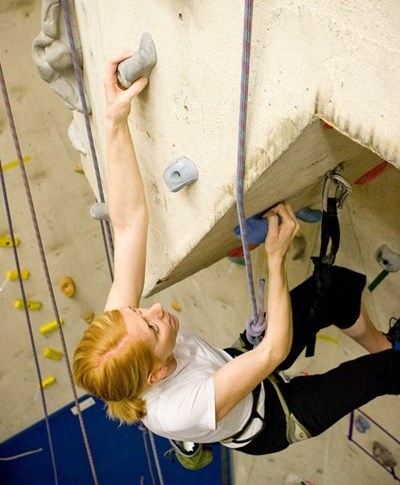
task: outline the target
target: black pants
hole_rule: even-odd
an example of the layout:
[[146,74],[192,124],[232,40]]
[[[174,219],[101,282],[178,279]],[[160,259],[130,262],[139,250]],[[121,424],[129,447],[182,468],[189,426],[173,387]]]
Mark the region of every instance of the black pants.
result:
[[[351,411],[365,404],[378,396],[389,394],[395,395],[400,393],[400,353],[392,350],[388,350],[374,354],[370,354],[342,364],[326,373],[320,375],[302,376],[294,378],[288,383],[283,382],[278,376],[279,386],[289,409],[314,437],[319,435]],[[289,446],[286,436],[286,426],[285,415],[275,390],[270,382],[266,380],[263,385],[266,392],[265,407],[265,417],[266,425],[264,431],[249,444],[236,450],[249,454],[259,455],[277,452]]]
[[[319,435],[348,413],[378,396],[389,394],[400,394],[400,352],[388,351],[368,355],[345,363],[322,375],[299,376],[286,383],[277,375],[279,386],[289,409],[313,436]],[[293,315],[293,342],[290,354],[277,370],[281,370],[289,368],[319,330],[330,325],[335,325],[342,329],[347,328],[354,324],[360,314],[361,296],[366,281],[365,276],[342,267],[329,267],[327,277],[330,282],[319,305],[316,319],[309,320],[310,309],[315,303],[315,278],[312,276],[290,292]],[[286,436],[286,418],[274,387],[267,379],[263,384],[265,391],[265,414],[266,426],[263,432],[249,444],[236,450],[255,455],[277,452],[289,446]]]

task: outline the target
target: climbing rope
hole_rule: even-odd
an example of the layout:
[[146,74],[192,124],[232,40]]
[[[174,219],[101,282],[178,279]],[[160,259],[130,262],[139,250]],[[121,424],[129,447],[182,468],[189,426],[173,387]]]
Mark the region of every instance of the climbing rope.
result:
[[160,465],[158,458],[155,442],[152,432],[142,423],[138,424],[138,428],[142,433],[142,437],[144,445],[148,466],[149,471],[152,481],[153,485],[157,485],[156,484],[155,478],[152,466],[152,462],[151,458],[148,444],[147,440],[147,436],[149,436],[150,441],[155,462],[160,485],[164,485],[164,482]]
[[[61,0],[61,5],[64,17],[73,65],[80,98],[82,105],[82,109],[92,158],[98,190],[100,202],[105,203],[104,193],[101,180],[99,165],[89,118],[89,111],[87,106],[83,83],[81,67],[78,60],[78,55],[72,29],[71,17],[68,4],[68,0]],[[112,257],[114,250],[111,229],[109,222],[101,220],[100,223],[103,239],[106,251],[107,260],[111,279],[113,279],[112,261]]]
[[164,485],[164,482],[161,470],[161,467],[158,458],[158,456],[155,441],[153,433],[149,430],[148,431],[151,445],[154,459],[158,476],[160,483],[160,485]]
[[[24,164],[20,145],[13,116],[3,72],[0,63],[0,84],[4,103],[8,120],[10,127],[19,165],[34,228],[35,235],[40,255],[51,302],[54,314],[58,323],[58,328],[63,351],[65,356],[66,367],[70,382],[75,404],[78,411],[78,418],[93,478],[95,485],[99,485],[92,457],[85,427],[78,400],[67,349],[63,331],[60,322],[61,320],[55,298],[41,236],[29,184]],[[27,302],[23,289],[22,292],[26,315],[29,317]],[[38,366],[38,359],[36,347],[32,344],[32,349],[35,361]],[[22,277],[18,263],[19,278],[22,282]],[[39,384],[42,387],[40,379]],[[31,326],[30,333],[32,333]]]
[[[3,197],[10,235],[12,243],[14,258],[18,275],[19,284],[22,297],[31,345],[34,350],[33,354],[36,371],[39,383],[43,382],[37,354],[31,322],[28,310],[27,300],[22,277],[18,254],[15,241],[13,225],[5,182],[1,158],[0,160],[0,175]],[[45,421],[53,472],[55,485],[58,485],[58,476],[53,444],[46,401],[43,388],[40,384],[40,392]],[[3,81],[3,73],[0,63],[0,80]]]
[[247,229],[244,207],[244,188],[245,162],[246,134],[247,118],[248,96],[249,71],[250,65],[251,41],[253,4],[253,0],[245,0],[242,54],[240,104],[238,138],[237,175],[237,190],[236,188],[237,209],[243,252],[246,269],[247,282],[251,301],[252,311],[252,318],[249,319],[246,325],[246,335],[248,339],[253,345],[257,345],[261,341],[262,335],[266,327],[266,322],[264,316],[264,289],[265,281],[260,279],[259,286],[259,304],[257,310],[257,304],[254,287],[252,267],[248,242]]

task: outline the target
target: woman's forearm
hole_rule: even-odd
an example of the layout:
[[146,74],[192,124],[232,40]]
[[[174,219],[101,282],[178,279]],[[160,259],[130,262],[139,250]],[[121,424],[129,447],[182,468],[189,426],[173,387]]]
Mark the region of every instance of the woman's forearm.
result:
[[120,228],[124,228],[137,221],[138,217],[148,219],[147,205],[143,183],[134,148],[127,120],[115,122],[107,118],[106,125],[107,148],[108,170],[108,199],[110,215],[114,229]]
[[265,345],[270,348],[272,353],[279,363],[285,359],[290,350],[292,342],[292,311],[284,259],[280,258],[269,262],[269,276],[267,304],[267,319],[268,325],[266,335],[264,339]]

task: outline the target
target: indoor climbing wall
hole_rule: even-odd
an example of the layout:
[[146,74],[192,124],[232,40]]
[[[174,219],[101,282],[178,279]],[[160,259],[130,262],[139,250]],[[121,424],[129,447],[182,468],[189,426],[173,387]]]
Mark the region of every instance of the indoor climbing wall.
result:
[[[242,11],[241,2],[196,2],[148,2],[138,10],[135,2],[126,2],[112,10],[104,3],[91,9],[86,2],[75,2],[83,53],[84,75],[97,151],[105,181],[104,156],[102,78],[105,60],[112,50],[128,47],[137,48],[142,32],[151,32],[159,57],[148,89],[136,106],[131,120],[153,216],[150,246],[150,291],[164,290],[143,302],[160,301],[179,316],[185,330],[193,330],[220,347],[233,341],[251,312],[244,269],[238,254],[229,259],[224,256],[240,244],[233,232],[237,222],[234,206]],[[343,12],[338,8],[344,2],[333,2],[328,13],[325,2],[256,2],[250,93],[248,196],[245,204],[250,215],[288,196],[298,209],[309,207],[320,210],[324,170],[344,161],[344,172],[354,187],[340,215],[342,234],[338,263],[366,273],[371,290],[365,291],[365,303],[379,329],[386,332],[391,316],[399,317],[399,175],[394,133],[398,133],[398,97],[391,98],[398,70],[397,2],[357,2]],[[55,294],[70,355],[92,314],[102,311],[110,280],[99,224],[88,213],[97,193],[82,115],[70,111],[39,77],[31,58],[31,45],[41,29],[41,2],[34,0],[15,3],[10,0],[0,5],[0,55],[14,113]],[[302,482],[317,485],[394,483],[390,473],[347,438],[349,418],[345,419],[322,436],[272,456],[254,458],[233,453],[235,484],[293,484]],[[29,311],[45,387],[49,412],[57,411],[72,400],[65,363],[58,335],[42,269],[4,109],[0,108],[0,154],[8,189],[24,280],[28,300],[42,305]],[[21,299],[9,237],[5,212],[1,204],[0,219],[0,271],[2,340],[0,356],[0,425],[2,442],[43,417],[33,358],[23,311],[16,302]],[[381,443],[400,461],[397,446],[375,430],[373,420],[399,438],[398,398],[384,397],[364,407],[368,423],[354,430],[354,438],[373,454],[375,441]],[[359,347],[334,329],[327,329],[318,336],[316,357],[299,361],[289,374],[320,372],[361,353]],[[310,274],[310,257],[319,250],[319,223],[301,222],[301,236],[289,255],[289,281],[292,288]],[[176,192],[169,191],[162,176],[169,164],[184,156],[196,163],[198,180]],[[256,278],[266,270],[262,248],[255,248],[251,253]],[[70,297],[62,291],[69,287],[63,278],[72,277],[76,293]],[[326,121],[315,120],[316,100],[321,101],[317,111]],[[357,51],[357,70],[350,67]],[[220,262],[196,273],[216,260]]]
[[[185,2],[122,2],[118,10],[105,2],[89,9],[86,2],[75,1],[77,25],[81,45],[85,87],[92,114],[91,119],[103,180],[106,176],[104,157],[104,106],[101,80],[106,60],[111,53],[123,48],[139,49],[142,34],[149,31],[154,42],[157,58],[148,90],[136,101],[131,121],[153,217],[149,243],[149,258],[146,293],[154,293],[219,260],[236,246],[232,230],[236,222],[235,204],[235,185],[243,12],[243,1],[225,1],[216,3],[211,0],[189,5]],[[393,94],[398,81],[400,40],[396,25],[400,17],[399,2],[357,1],[346,7],[341,1],[326,3],[318,1],[254,2],[247,130],[246,207],[251,215],[282,199],[292,200],[298,210],[312,200],[312,192],[321,183],[324,172],[343,161],[347,162],[352,181],[383,160],[399,166],[400,157],[396,140],[399,129],[399,98]],[[197,168],[198,180],[173,193],[165,183],[164,175],[170,165],[183,157],[190,160]],[[75,133],[89,154],[82,115],[75,109]],[[83,156],[86,173],[96,194],[98,189],[87,157]],[[177,178],[182,175],[180,169],[174,171]],[[160,261],[159,254],[168,255]],[[315,116],[324,120],[321,124]]]

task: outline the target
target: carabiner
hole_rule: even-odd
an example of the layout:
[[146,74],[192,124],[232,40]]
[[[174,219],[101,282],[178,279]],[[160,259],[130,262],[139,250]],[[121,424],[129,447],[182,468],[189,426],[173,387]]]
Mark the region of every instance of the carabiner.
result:
[[352,185],[338,172],[342,172],[342,165],[340,163],[335,169],[327,171],[325,178],[323,190],[323,210],[327,211],[328,206],[328,202],[330,187],[331,182],[334,182],[336,186],[335,194],[336,204],[337,209],[340,210],[342,207],[345,200],[352,190]]

